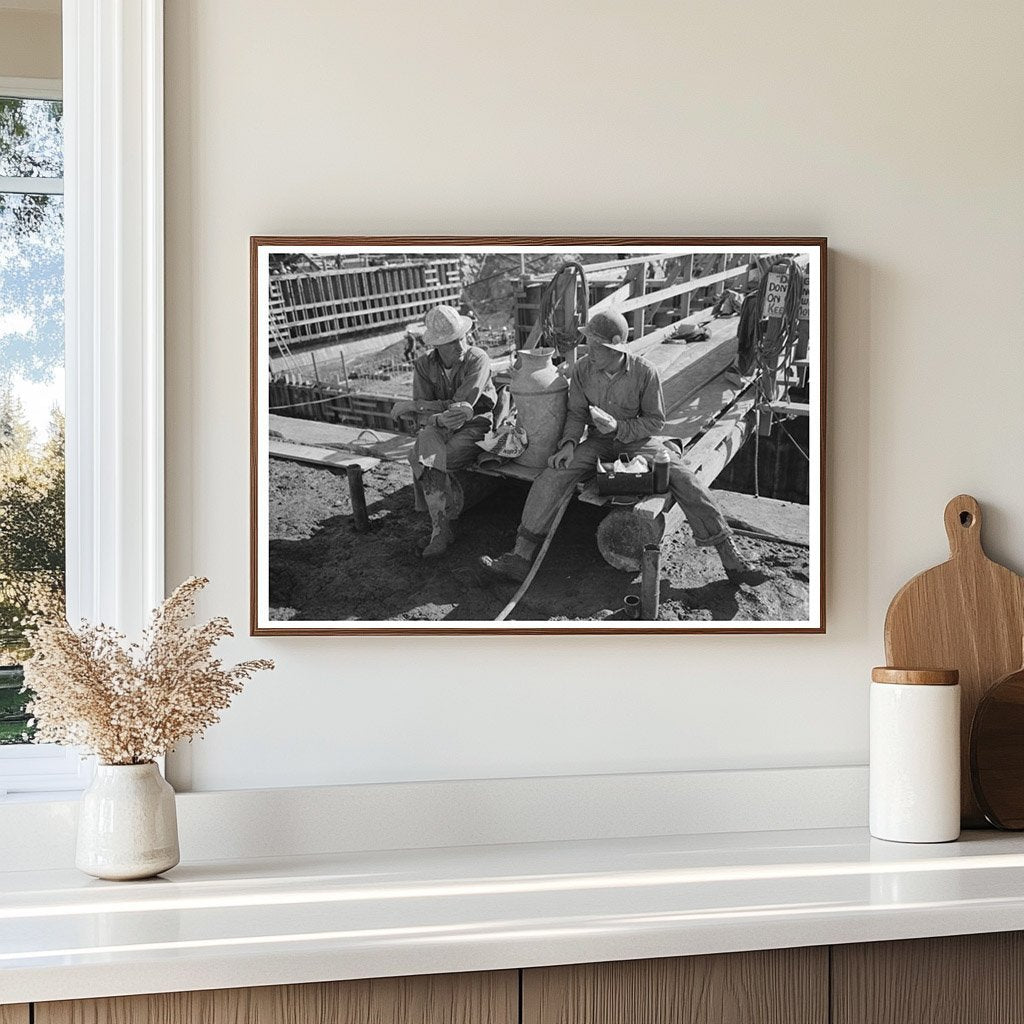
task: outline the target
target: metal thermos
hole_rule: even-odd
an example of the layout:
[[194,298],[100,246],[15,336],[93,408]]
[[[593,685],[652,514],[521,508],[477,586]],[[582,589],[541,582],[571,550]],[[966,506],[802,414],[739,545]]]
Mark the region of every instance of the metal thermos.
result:
[[878,839],[910,843],[948,842],[960,837],[960,699],[961,695],[957,670],[875,668],[872,673],[870,704],[870,834]]
[[663,493],[668,490],[669,480],[669,472],[671,461],[669,454],[664,449],[660,449],[654,456],[654,489],[656,493]]

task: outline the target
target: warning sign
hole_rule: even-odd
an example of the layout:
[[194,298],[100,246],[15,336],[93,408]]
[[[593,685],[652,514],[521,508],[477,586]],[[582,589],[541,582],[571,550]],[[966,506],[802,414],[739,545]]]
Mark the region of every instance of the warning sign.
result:
[[805,273],[803,280],[802,290],[798,317],[800,321],[805,321],[809,320],[809,298],[810,294],[809,275]]
[[762,317],[771,318],[781,318],[785,312],[787,289],[787,273],[783,270],[773,270],[769,272],[762,312]]

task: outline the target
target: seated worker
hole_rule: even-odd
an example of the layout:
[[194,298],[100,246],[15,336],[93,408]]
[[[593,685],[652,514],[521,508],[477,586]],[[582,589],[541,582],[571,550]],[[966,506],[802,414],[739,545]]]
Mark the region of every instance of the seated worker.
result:
[[[495,559],[484,555],[479,562],[489,573],[519,582],[525,579],[536,552],[546,534],[563,499],[581,481],[595,476],[597,459],[610,462],[622,454],[630,458],[639,453],[651,459],[664,446],[651,439],[665,424],[662,388],[657,371],[646,359],[630,353],[627,346],[628,324],[620,312],[597,312],[581,330],[587,341],[587,353],[575,363],[570,383],[567,416],[559,446],[529,490],[514,550]],[[731,533],[711,493],[682,464],[677,454],[670,450],[669,490],[685,514],[698,546],[715,546],[728,578],[736,582],[748,579],[751,572],[736,550]]]
[[467,338],[474,322],[449,305],[438,305],[426,314],[423,341],[430,350],[414,361],[413,400],[398,401],[392,410],[392,417],[414,412],[421,426],[410,459],[413,471],[416,509],[429,512],[432,528],[430,539],[422,551],[423,558],[434,558],[443,554],[455,538],[449,518],[450,474],[473,464],[480,452],[476,442],[484,438],[491,428],[496,396],[490,373],[490,358],[484,350],[469,345]]

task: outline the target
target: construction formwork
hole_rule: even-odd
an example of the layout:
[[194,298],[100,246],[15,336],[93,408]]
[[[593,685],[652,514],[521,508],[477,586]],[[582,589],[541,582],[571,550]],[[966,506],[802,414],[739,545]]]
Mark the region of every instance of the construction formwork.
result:
[[283,349],[329,343],[363,333],[396,328],[421,318],[430,309],[440,303],[459,305],[463,285],[460,259],[456,257],[414,259],[375,265],[271,273],[270,283],[271,341]]

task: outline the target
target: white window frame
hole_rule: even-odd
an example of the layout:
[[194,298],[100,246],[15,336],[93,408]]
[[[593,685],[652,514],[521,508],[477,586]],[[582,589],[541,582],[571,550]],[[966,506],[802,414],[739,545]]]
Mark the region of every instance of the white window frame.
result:
[[[9,792],[40,792],[76,790],[83,788],[91,774],[91,765],[74,751],[51,744],[0,745],[0,797]],[[61,80],[0,77],[0,98],[62,100],[62,85]],[[0,177],[0,192],[26,194],[62,194],[64,190],[63,178]]]
[[[64,100],[66,456],[67,605],[69,618],[105,622],[138,636],[149,612],[164,597],[163,196],[163,0],[63,0],[63,83],[34,82]],[[91,775],[92,763],[58,747],[0,747],[0,793],[57,793],[84,787]]]

